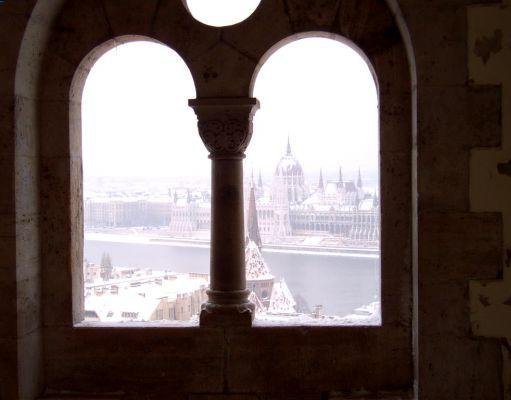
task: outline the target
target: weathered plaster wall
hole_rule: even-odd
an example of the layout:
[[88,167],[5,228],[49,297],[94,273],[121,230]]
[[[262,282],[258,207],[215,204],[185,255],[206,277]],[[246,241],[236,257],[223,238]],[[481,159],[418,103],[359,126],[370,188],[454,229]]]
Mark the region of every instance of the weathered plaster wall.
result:
[[503,373],[505,400],[511,399],[511,2],[506,1],[502,4],[469,7],[468,12],[468,25],[469,75],[474,85],[496,85],[501,88],[502,111],[502,133],[500,146],[488,149],[476,149],[471,152],[470,187],[471,210],[476,211],[494,211],[502,213],[503,223],[503,251],[502,255],[503,273],[498,280],[480,281],[472,281],[470,294],[473,332],[477,335],[502,339]]

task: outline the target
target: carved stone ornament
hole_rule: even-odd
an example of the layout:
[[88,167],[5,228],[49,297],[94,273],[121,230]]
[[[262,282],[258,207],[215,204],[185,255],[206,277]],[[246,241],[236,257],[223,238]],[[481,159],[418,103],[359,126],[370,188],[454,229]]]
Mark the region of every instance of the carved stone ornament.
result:
[[248,300],[248,296],[250,291],[246,290],[224,292],[211,290],[207,291],[209,299],[206,303],[202,304],[200,316],[200,326],[251,326],[253,320],[255,315],[255,305]]
[[197,116],[199,133],[203,142],[210,153],[210,158],[242,158],[252,136],[252,119],[253,115],[259,106],[258,101],[254,98],[208,98],[206,99],[197,99],[189,100],[189,104],[194,110]]

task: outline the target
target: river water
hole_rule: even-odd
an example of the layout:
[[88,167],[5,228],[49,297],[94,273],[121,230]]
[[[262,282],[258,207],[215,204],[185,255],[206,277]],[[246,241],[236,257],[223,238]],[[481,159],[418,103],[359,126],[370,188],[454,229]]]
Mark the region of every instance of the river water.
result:
[[[316,305],[322,305],[324,314],[343,316],[351,313],[357,308],[380,299],[380,258],[352,254],[335,255],[318,253],[310,254],[301,254],[294,252],[277,252],[263,249],[263,255],[273,275],[278,279],[284,278],[295,299],[300,299],[311,309]],[[85,240],[84,257],[90,262],[99,264],[103,252],[109,252],[114,266],[123,267],[150,268],[156,270],[167,270],[179,272],[194,272],[209,273],[209,248],[199,247],[176,246],[169,243],[129,243],[100,240]]]

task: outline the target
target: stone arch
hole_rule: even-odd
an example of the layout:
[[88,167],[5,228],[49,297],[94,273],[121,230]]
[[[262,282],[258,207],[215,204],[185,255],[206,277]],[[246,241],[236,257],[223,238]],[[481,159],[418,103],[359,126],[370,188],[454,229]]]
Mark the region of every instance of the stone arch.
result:
[[[82,61],[78,66],[71,81],[69,94],[69,132],[59,131],[69,137],[69,153],[71,166],[77,162],[77,168],[71,168],[70,182],[81,182],[76,188],[81,193],[74,193],[79,199],[83,198],[82,187],[82,128],[81,123],[83,90],[85,86],[89,73],[95,64],[104,54],[117,46],[127,43],[141,41],[163,44],[152,38],[138,35],[127,35],[111,39],[94,48]],[[71,225],[71,244],[72,248],[71,252],[74,256],[71,260],[72,295],[73,303],[73,318],[74,322],[82,321],[83,299],[82,263],[83,255],[83,226]],[[72,214],[71,224],[76,224],[82,221],[84,216],[82,206],[71,201]],[[163,45],[176,54],[180,61],[185,61],[169,47]],[[199,221],[196,221],[195,229],[199,228]],[[190,75],[182,78],[194,78]],[[47,113],[43,111],[43,115],[52,115]],[[184,103],[188,100],[183,98]],[[54,135],[55,131],[50,133]]]
[[268,59],[280,49],[293,42],[301,39],[310,38],[322,38],[334,40],[347,46],[356,52],[366,63],[373,77],[377,93],[379,93],[379,83],[377,74],[369,58],[360,47],[349,39],[339,34],[325,31],[309,31],[307,32],[302,32],[296,33],[282,39],[278,42],[272,45],[262,56],[259,60],[251,78],[249,95],[252,96],[253,94],[255,84],[262,66],[265,64]]
[[[71,264],[71,269],[59,274],[51,274],[53,283],[57,276],[67,282],[71,279],[72,285],[62,283],[62,291],[51,299],[62,296],[57,302],[72,307],[73,322],[77,322],[83,319],[81,313],[83,309],[83,282],[81,278],[81,267],[83,256],[83,240],[81,236],[83,231],[83,211],[81,205],[82,192],[81,133],[81,104],[82,92],[90,69],[103,54],[117,45],[135,41],[151,41],[162,44],[153,38],[136,34],[132,34],[108,39],[92,48],[80,61],[79,58],[92,45],[96,44],[96,40],[89,42],[78,51],[79,57],[72,50],[65,52],[57,45],[65,39],[53,39],[50,43],[44,69],[46,78],[40,88],[40,129],[40,152],[43,168],[50,170],[57,170],[61,172],[61,176],[43,174],[42,201],[43,208],[48,215],[48,220],[58,219],[54,224],[42,228],[45,235],[69,237],[68,245],[63,248],[69,250],[68,260]],[[53,256],[61,257],[62,253],[56,254],[49,249],[45,250],[50,265],[59,265],[58,261],[49,259]],[[52,201],[53,196],[65,196],[59,201]],[[68,236],[59,229],[69,228]],[[62,208],[62,203],[69,207]],[[71,304],[67,299],[72,298]]]
[[[41,68],[43,56],[51,31],[51,25],[64,1],[39,0],[36,4],[28,7],[26,19],[18,21],[9,31],[10,51],[4,53],[6,64],[13,66],[4,79],[6,94],[5,99],[13,100],[12,112],[2,128],[7,128],[5,138],[12,138],[11,158],[13,197],[9,190],[1,191],[0,200],[3,204],[8,204],[3,195],[12,196],[14,221],[13,264],[16,268],[11,271],[14,284],[10,287],[4,285],[3,294],[13,299],[20,298],[16,312],[7,315],[18,316],[18,322],[7,317],[0,322],[0,330],[2,330],[4,320],[6,325],[17,326],[17,335],[12,346],[0,344],[0,353],[13,360],[17,360],[17,368],[9,365],[0,369],[0,398],[36,398],[40,394],[44,384],[43,359],[43,297],[41,289],[42,264],[40,222],[42,218],[39,198],[40,184],[40,170],[38,113],[39,97],[38,89],[41,78]],[[21,291],[15,287],[23,282],[25,288]]]
[[[293,34],[268,45],[266,49],[259,58],[249,85],[250,95],[252,95],[256,79],[262,66],[271,55],[289,43],[306,37],[323,37],[338,41],[351,47],[364,59],[373,75],[378,96],[379,110],[380,180],[382,209],[383,213],[381,220],[382,240],[381,244],[382,258],[382,312],[384,324],[390,314],[386,308],[400,307],[394,294],[405,287],[403,295],[411,298],[415,290],[412,285],[412,279],[416,272],[416,262],[410,258],[404,268],[402,261],[400,269],[405,268],[407,277],[399,277],[408,282],[397,287],[396,273],[388,270],[396,267],[416,246],[417,238],[410,235],[417,225],[416,213],[413,209],[417,196],[417,189],[414,182],[415,132],[412,87],[413,79],[406,46],[393,16],[382,2],[371,0],[365,0],[356,7],[354,2],[341,2],[335,16],[330,19],[331,24],[323,30],[306,30],[315,24],[298,20]],[[408,250],[392,260],[397,255],[393,250],[393,227],[396,222],[403,228],[398,237],[406,237],[408,241],[405,245]],[[324,218],[320,218],[315,228],[326,232],[330,229]],[[368,14],[379,12],[382,17],[373,21]],[[394,173],[396,166],[399,171],[406,171],[406,175]],[[412,323],[412,315],[409,314],[407,323]],[[379,40],[371,40],[373,34]],[[357,26],[357,22],[361,22],[363,26]],[[395,189],[401,193],[396,196]],[[297,13],[301,10],[296,6]]]
[[[252,77],[263,54],[274,44],[292,35],[307,31],[333,32],[347,37],[365,51],[377,71],[391,68],[380,51],[387,52],[400,60],[398,67],[408,76],[409,65],[401,61],[413,53],[408,42],[400,43],[392,15],[383,0],[342,2],[342,9],[337,9],[337,1],[325,2],[329,10],[325,10],[313,1],[309,8],[319,8],[320,14],[298,9],[299,1],[289,1],[290,13],[286,14],[282,1],[264,0],[254,14],[242,24],[224,29],[213,29],[195,24],[179,0],[161,2],[142,0],[131,0],[115,7],[111,1],[103,10],[94,0],[66,1],[39,0],[24,36],[16,73],[16,93],[35,93],[29,102],[19,103],[16,116],[16,137],[34,141],[25,148],[35,150],[40,172],[35,165],[31,173],[40,174],[40,204],[37,193],[30,203],[38,212],[44,210],[41,222],[41,237],[37,236],[36,243],[42,243],[42,263],[34,261],[34,269],[43,276],[42,299],[38,305],[44,307],[45,343],[44,363],[51,366],[45,373],[44,384],[60,389],[90,389],[90,379],[97,379],[97,390],[116,389],[119,385],[129,391],[134,389],[132,375],[123,365],[117,365],[118,350],[112,348],[111,359],[105,350],[101,358],[97,349],[91,352],[76,349],[82,346],[102,346],[97,333],[84,330],[72,330],[73,323],[69,265],[80,256],[70,227],[79,217],[79,210],[73,199],[80,198],[81,186],[70,178],[79,174],[80,164],[70,156],[75,143],[68,139],[61,141],[57,132],[69,131],[69,95],[73,76],[82,60],[91,50],[113,38],[128,35],[151,37],[175,49],[190,67],[197,87],[197,97],[232,96],[244,97],[249,94]],[[152,372],[170,376],[176,371],[191,370],[205,360],[192,348],[185,348],[178,364],[170,359],[165,366],[151,360],[152,355],[143,351],[148,346],[164,351],[170,336],[179,341],[210,344],[217,340],[201,333],[152,332],[137,355],[148,368],[138,382],[139,388],[154,390],[152,381],[145,378]],[[363,370],[356,370],[350,374],[341,374],[347,367],[347,361],[339,357],[326,374],[321,385],[334,385],[336,389],[355,387],[376,388],[382,378],[377,370],[374,381],[367,381]],[[157,390],[181,393],[190,392],[199,387],[202,392],[213,392],[221,390],[214,383],[193,381],[184,383],[162,379]],[[251,380],[245,379],[242,370],[237,381],[230,382],[232,390],[266,391],[269,387],[257,377]],[[119,348],[127,348],[138,342],[127,329],[115,333]],[[411,373],[405,368],[405,372],[396,371],[389,389],[410,384]],[[398,107],[409,107],[413,77],[403,87]],[[374,44],[371,39],[378,26],[389,28],[385,41]],[[349,353],[342,343],[335,342],[332,346],[332,356]],[[372,348],[360,358],[369,364],[379,358]],[[260,25],[265,18],[276,22],[269,31],[261,32]],[[236,68],[223,68],[219,63],[227,58],[237,60]],[[306,377],[302,387],[306,390],[314,385],[313,377]],[[244,363],[254,365],[257,355],[249,352]],[[344,29],[332,23],[338,15],[346,21]],[[28,376],[42,375],[41,368],[34,364]],[[284,347],[275,349],[277,357],[292,353]],[[23,146],[15,148],[15,156],[22,157]],[[320,357],[311,346],[309,358]],[[98,367],[94,372],[90,370],[91,361]],[[389,143],[399,151],[401,143]],[[62,287],[62,293],[54,293],[54,287]],[[16,163],[16,172],[22,172],[23,167]],[[390,43],[399,43],[395,48],[385,47]],[[218,349],[222,349],[223,338],[219,338]],[[41,378],[33,380],[35,385],[41,385]],[[398,18],[401,31],[405,31],[402,21]],[[383,15],[381,23],[377,21],[376,15]],[[259,31],[260,40],[252,41]],[[411,120],[412,110],[404,109],[402,113],[409,112]],[[395,14],[397,9],[395,5],[389,8]],[[138,15],[135,19],[125,18],[130,15]],[[396,362],[409,359],[396,357]],[[319,332],[314,334],[321,339],[323,334]],[[33,121],[31,128],[23,126]]]

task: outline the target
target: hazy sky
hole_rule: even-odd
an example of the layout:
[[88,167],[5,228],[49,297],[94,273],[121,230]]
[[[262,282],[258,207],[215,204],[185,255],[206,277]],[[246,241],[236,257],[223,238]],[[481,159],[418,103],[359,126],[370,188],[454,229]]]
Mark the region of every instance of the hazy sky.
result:
[[273,168],[282,155],[289,135],[293,153],[307,172],[321,168],[332,170],[340,165],[346,170],[355,170],[360,166],[365,170],[378,170],[378,123],[377,96],[374,80],[364,60],[351,48],[334,40],[322,38],[310,38],[295,41],[280,49],[268,59],[257,76],[254,94],[260,101],[260,109],[254,117],[254,135],[247,153],[247,167],[257,169]]
[[[378,163],[378,140],[377,95],[372,75],[362,58],[351,48],[334,40],[322,38],[309,38],[293,42],[278,50],[262,67],[257,78],[254,93],[262,105],[254,119],[254,136],[247,152],[246,169],[262,170],[265,175],[271,174],[284,152],[288,134],[291,139],[292,149],[308,175],[321,168],[332,171],[341,165],[346,172],[355,171],[360,165],[366,173],[376,174]],[[196,96],[191,75],[185,64],[174,51],[161,45],[148,42],[135,42],[121,45],[105,54],[94,66],[86,82],[83,97],[83,133],[84,173],[85,177],[96,176],[177,177],[209,174],[209,159],[197,132],[195,115],[187,105],[187,100]]]

